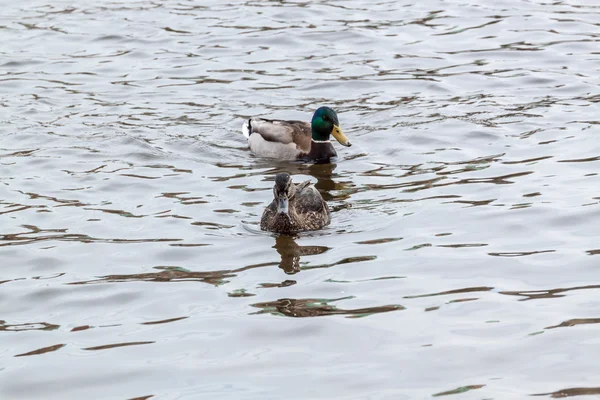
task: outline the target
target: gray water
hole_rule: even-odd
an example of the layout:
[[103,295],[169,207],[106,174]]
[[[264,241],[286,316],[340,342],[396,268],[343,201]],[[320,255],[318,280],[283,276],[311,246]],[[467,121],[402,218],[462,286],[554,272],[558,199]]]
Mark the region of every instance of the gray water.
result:
[[[4,1],[0,13],[0,393],[1,399],[418,399],[449,396],[454,399],[552,398],[600,394],[599,203],[600,6],[595,0],[369,1],[126,1]],[[324,104],[335,108],[352,148],[337,147],[339,158],[334,165],[316,165],[276,162],[252,156],[239,129],[249,116],[310,120],[313,111]],[[259,231],[259,218],[271,198],[274,173],[288,170],[297,182],[312,179],[332,208],[332,224],[324,230],[286,238]]]

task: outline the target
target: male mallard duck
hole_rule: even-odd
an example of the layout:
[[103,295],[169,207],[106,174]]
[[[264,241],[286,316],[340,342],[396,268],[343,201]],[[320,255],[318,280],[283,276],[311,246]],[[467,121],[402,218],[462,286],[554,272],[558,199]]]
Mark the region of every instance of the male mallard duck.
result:
[[316,188],[308,181],[295,185],[292,181],[290,175],[286,173],[281,173],[276,175],[274,190],[274,199],[268,207],[264,210],[261,220],[261,229],[277,233],[290,234],[306,230],[316,230],[322,228],[330,223],[330,214],[328,206]]
[[271,120],[259,118],[252,118],[245,122],[242,128],[243,135],[248,138],[248,143],[251,151],[260,156],[288,160],[300,159],[321,162],[329,162],[330,158],[338,156],[330,140],[330,134],[342,145],[349,147],[351,143],[341,130],[336,112],[328,107],[320,107],[315,111],[311,123],[300,121]]

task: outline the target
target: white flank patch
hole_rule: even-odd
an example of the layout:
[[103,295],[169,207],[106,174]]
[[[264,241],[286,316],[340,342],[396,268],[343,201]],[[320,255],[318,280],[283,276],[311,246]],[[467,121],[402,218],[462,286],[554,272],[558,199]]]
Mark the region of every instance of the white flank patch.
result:
[[259,156],[284,160],[294,160],[301,152],[293,142],[287,144],[268,141],[264,140],[260,134],[255,133],[249,136],[249,146],[252,152]]

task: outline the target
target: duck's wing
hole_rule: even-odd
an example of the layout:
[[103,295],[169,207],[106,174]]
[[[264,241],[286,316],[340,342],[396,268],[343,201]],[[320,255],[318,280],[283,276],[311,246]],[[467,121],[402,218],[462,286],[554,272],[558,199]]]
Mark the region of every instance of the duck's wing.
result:
[[271,120],[260,118],[252,118],[245,122],[242,128],[243,134],[250,140],[254,134],[260,135],[264,141],[285,144],[296,143],[299,147],[308,151],[310,147],[311,127],[309,123],[302,121]]
[[300,213],[313,212],[329,214],[328,206],[315,186],[309,181],[304,182],[296,185],[296,201],[297,209]]

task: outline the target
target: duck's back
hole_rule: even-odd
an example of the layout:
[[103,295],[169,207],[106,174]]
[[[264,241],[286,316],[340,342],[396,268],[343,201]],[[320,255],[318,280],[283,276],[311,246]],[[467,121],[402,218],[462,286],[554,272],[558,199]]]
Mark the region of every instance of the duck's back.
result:
[[296,185],[296,191],[295,208],[301,220],[307,226],[303,229],[311,230],[318,229],[329,224],[330,222],[330,212],[326,202],[323,199],[321,195],[315,187],[310,181],[307,181]]

